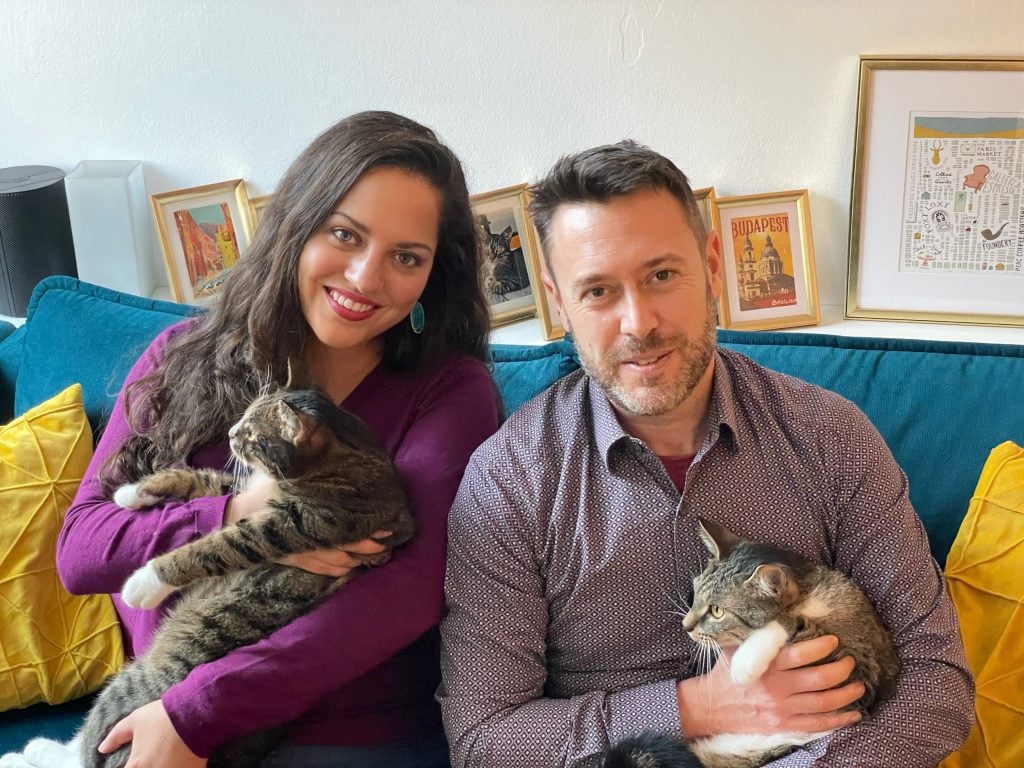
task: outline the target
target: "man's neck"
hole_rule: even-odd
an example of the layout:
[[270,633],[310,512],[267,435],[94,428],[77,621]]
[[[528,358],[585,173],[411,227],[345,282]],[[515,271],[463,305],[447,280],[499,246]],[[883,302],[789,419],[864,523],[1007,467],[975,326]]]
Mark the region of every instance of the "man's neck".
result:
[[657,456],[694,456],[702,444],[705,431],[705,419],[710,407],[713,379],[714,359],[711,363],[689,397],[669,413],[655,416],[642,416],[625,412],[613,402],[612,406],[623,428],[632,436],[645,442]]

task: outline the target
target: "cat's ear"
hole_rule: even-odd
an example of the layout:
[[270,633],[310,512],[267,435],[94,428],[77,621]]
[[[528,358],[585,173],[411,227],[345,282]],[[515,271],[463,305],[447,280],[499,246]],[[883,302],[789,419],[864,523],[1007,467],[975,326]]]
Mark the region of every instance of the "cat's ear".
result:
[[753,586],[768,596],[777,598],[784,607],[793,603],[799,595],[799,587],[792,573],[784,566],[776,564],[763,564],[758,566],[750,577],[746,580],[745,584]]
[[698,535],[714,561],[727,558],[733,549],[741,541],[738,537],[723,526],[710,520],[698,518]]
[[275,405],[276,415],[281,426],[280,433],[290,443],[295,444],[299,439],[302,431],[303,425],[298,413],[290,406],[282,400],[278,400]]
[[307,414],[294,408],[282,399],[277,402],[277,414],[282,426],[281,433],[287,441],[294,445],[299,445],[310,440],[314,434],[317,434],[321,424]]

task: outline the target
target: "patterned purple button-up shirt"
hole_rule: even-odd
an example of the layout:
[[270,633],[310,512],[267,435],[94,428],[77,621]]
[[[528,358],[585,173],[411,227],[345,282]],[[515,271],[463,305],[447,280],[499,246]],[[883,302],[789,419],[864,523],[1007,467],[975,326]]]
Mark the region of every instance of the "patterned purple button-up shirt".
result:
[[680,495],[654,453],[622,429],[605,395],[581,370],[566,377],[511,416],[502,429],[476,452],[467,470],[449,520],[449,543],[440,698],[456,767],[538,768],[594,766],[606,745],[646,728],[680,733],[675,680],[701,673],[696,646],[683,631],[675,605],[692,597],[692,578],[704,567],[706,554],[696,535],[696,517],[711,518],[744,537],[783,545],[850,575],[863,589],[894,636],[904,666],[897,692],[872,718],[797,750],[773,766],[933,766],[965,739],[973,716],[973,685],[965,660],[954,611],[921,524],[908,499],[906,479],[877,431],[857,408],[836,394],[766,369],[736,353],[719,348],[706,432]]

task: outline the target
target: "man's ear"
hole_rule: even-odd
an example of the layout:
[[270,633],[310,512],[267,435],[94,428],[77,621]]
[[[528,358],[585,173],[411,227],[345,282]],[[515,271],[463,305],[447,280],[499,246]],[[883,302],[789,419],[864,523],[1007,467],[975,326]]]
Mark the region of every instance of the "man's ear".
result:
[[720,238],[714,229],[709,229],[706,236],[704,252],[710,293],[715,300],[720,299],[723,291],[724,277],[722,265],[722,247]]
[[545,290],[552,298],[556,311],[563,326],[568,330],[569,326],[565,313],[562,297],[555,283],[546,266],[541,269],[541,280],[544,286]]

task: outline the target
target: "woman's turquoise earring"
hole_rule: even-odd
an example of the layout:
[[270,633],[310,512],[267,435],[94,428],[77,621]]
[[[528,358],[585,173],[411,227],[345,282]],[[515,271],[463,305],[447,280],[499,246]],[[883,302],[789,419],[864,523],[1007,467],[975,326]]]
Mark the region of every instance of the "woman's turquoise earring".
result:
[[422,303],[417,301],[413,307],[410,314],[410,323],[412,330],[415,334],[421,334],[425,327],[425,312]]

